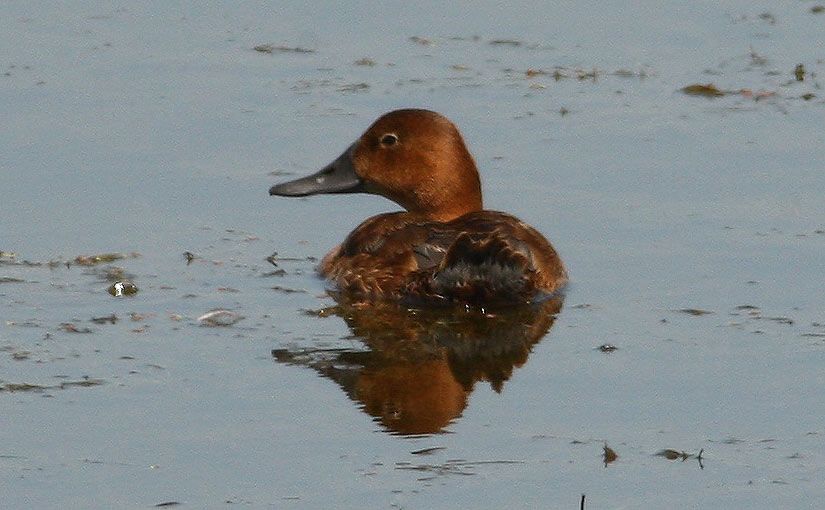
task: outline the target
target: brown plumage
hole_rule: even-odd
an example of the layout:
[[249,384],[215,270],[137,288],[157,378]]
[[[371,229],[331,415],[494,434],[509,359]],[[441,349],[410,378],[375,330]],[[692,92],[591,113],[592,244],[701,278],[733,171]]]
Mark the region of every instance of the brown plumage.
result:
[[366,192],[383,195],[401,205],[408,211],[377,215],[365,221],[323,259],[319,269],[322,275],[333,281],[341,292],[369,299],[402,300],[417,303],[451,303],[481,305],[528,303],[543,299],[559,291],[567,281],[566,270],[552,245],[535,229],[506,213],[483,210],[480,184],[476,166],[457,129],[450,121],[437,113],[424,110],[398,110],[382,116],[333,163],[311,176],[274,186],[269,190],[272,195],[301,196],[318,193]]

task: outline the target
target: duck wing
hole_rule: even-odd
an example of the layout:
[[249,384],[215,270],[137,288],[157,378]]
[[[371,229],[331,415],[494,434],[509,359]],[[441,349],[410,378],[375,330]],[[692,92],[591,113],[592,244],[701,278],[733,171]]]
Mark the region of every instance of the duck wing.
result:
[[567,279],[559,258],[548,241],[535,230],[511,215],[494,211],[481,211],[463,216],[451,222],[431,224],[426,242],[416,247],[416,253],[420,253],[419,270],[412,275],[406,293],[410,296],[438,296],[442,301],[482,304],[528,302],[533,301],[540,295],[546,295],[556,290],[544,284],[549,280]]

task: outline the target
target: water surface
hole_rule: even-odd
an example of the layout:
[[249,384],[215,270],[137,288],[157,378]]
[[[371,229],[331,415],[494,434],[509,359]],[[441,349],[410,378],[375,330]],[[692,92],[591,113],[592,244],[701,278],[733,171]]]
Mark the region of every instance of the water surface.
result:
[[[446,6],[395,2],[367,7],[216,3],[195,8],[170,3],[142,5],[77,2],[62,7],[13,2],[0,7],[0,111],[0,252],[0,291],[0,493],[9,508],[144,508],[173,501],[190,508],[219,508],[239,504],[255,508],[576,508],[583,493],[589,508],[764,508],[812,506],[822,498],[825,337],[825,306],[821,291],[825,247],[822,31],[825,15],[811,12],[816,3],[664,3],[654,9],[586,3]],[[365,217],[397,207],[379,197],[331,196],[294,200],[267,197],[268,186],[326,165],[382,112],[408,106],[437,109],[458,123],[481,169],[487,208],[511,211],[545,233],[563,256],[573,280],[560,310],[533,311],[517,317],[431,316],[403,310],[370,314],[337,306],[314,273],[315,262]],[[228,327],[203,327],[196,318],[218,307],[245,317]],[[114,298],[105,289],[124,277],[140,288],[134,297]],[[76,256],[118,252],[127,258],[90,266],[79,265]],[[715,98],[683,94],[692,84],[711,84],[725,94]],[[672,461],[659,453],[668,448],[682,455]],[[605,444],[619,456],[606,465]],[[269,43],[272,53],[252,49]]]

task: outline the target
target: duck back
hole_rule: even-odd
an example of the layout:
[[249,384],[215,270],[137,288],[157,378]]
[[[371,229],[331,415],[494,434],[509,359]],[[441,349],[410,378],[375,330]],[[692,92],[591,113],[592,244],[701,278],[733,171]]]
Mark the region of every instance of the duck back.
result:
[[321,265],[321,273],[330,279],[340,291],[371,298],[401,299],[409,303],[485,305],[527,303],[542,300],[559,290],[566,280],[566,272],[557,254],[548,241],[533,228],[508,214],[495,211],[476,211],[447,222],[434,221],[413,213],[401,212],[380,215],[369,219],[356,228],[340,246],[327,255]]

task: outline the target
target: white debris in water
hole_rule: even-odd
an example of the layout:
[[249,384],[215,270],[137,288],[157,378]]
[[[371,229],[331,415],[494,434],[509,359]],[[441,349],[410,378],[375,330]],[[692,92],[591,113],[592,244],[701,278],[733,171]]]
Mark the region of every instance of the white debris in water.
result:
[[118,281],[111,285],[107,288],[107,292],[113,296],[118,297],[131,296],[137,293],[138,291],[137,287],[131,282],[127,281]]
[[208,312],[197,318],[201,325],[212,327],[223,326],[230,326],[242,320],[244,317],[237,313],[229,310],[217,309]]

